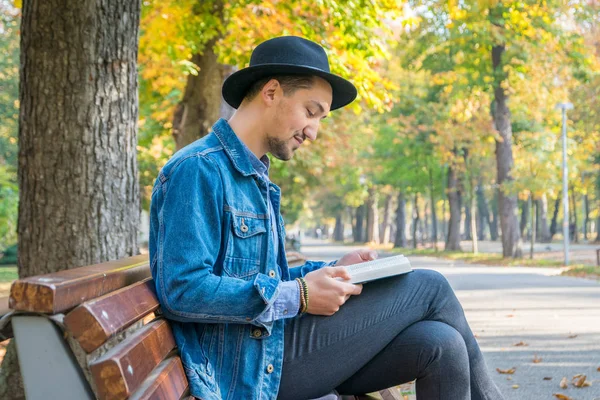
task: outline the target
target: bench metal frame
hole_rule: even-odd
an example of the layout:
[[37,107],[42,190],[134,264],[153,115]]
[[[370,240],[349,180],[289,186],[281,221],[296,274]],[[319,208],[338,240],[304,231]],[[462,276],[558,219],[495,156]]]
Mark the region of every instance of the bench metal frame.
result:
[[25,393],[28,400],[47,399],[82,400],[94,400],[95,397],[81,369],[68,345],[64,339],[64,334],[54,322],[47,317],[36,315],[14,315],[11,322],[15,336],[16,348],[24,384]]

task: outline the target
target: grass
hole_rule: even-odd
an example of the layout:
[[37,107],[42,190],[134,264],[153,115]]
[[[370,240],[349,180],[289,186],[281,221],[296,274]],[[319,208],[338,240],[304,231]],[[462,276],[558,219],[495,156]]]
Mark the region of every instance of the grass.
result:
[[7,282],[9,283],[13,281],[18,278],[17,266],[15,265],[3,265],[5,266],[0,266],[0,282]]

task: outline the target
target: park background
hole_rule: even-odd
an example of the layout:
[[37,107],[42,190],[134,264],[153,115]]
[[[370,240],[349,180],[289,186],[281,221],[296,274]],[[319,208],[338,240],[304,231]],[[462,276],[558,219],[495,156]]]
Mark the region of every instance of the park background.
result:
[[[146,1],[124,5],[114,0],[80,2],[0,0],[0,240],[2,289],[6,295],[12,279],[119,258],[147,251],[147,213],[153,183],[160,168],[177,150],[205,135],[218,117],[229,117],[233,111],[221,101],[220,86],[228,75],[247,64],[254,45],[277,35],[299,35],[319,42],[328,52],[333,71],[355,82],[360,96],[349,108],[335,112],[323,123],[317,140],[302,147],[290,162],[272,161],[271,179],[283,189],[282,211],[289,234],[299,240],[311,234],[347,244],[364,243],[383,250],[497,265],[557,267],[562,273],[597,278],[596,253],[600,239],[600,1],[414,1],[272,0]],[[563,208],[561,114],[556,105],[567,102],[574,104],[567,112],[568,214]],[[565,267],[562,253],[563,221],[567,224],[572,244],[570,265]]]

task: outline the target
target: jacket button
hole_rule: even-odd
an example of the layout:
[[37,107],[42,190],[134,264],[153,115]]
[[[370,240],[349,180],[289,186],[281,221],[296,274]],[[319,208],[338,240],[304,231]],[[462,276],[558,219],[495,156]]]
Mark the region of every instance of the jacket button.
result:
[[274,278],[276,275],[275,271],[271,270],[269,272],[269,276],[272,278]]
[[262,333],[260,329],[255,329],[252,334],[253,336],[253,337],[257,338],[261,337]]
[[243,233],[246,233],[248,231],[248,227],[245,225],[241,225],[241,227],[240,228]]
[[269,373],[269,374],[273,372],[274,370],[274,368],[272,364],[269,364],[267,367],[267,373]]

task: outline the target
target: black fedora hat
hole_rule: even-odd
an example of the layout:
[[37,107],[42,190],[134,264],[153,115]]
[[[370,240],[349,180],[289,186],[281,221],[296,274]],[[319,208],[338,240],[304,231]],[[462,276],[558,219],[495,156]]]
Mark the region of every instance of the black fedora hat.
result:
[[225,80],[222,90],[223,97],[228,104],[237,109],[253,83],[263,78],[280,75],[308,75],[320,77],[329,82],[332,88],[333,96],[330,111],[343,107],[356,99],[357,91],[352,83],[336,75],[330,73],[330,69],[328,59],[324,49],[317,43],[295,36],[284,36],[268,40],[260,44],[253,50],[249,66],[234,73]]

